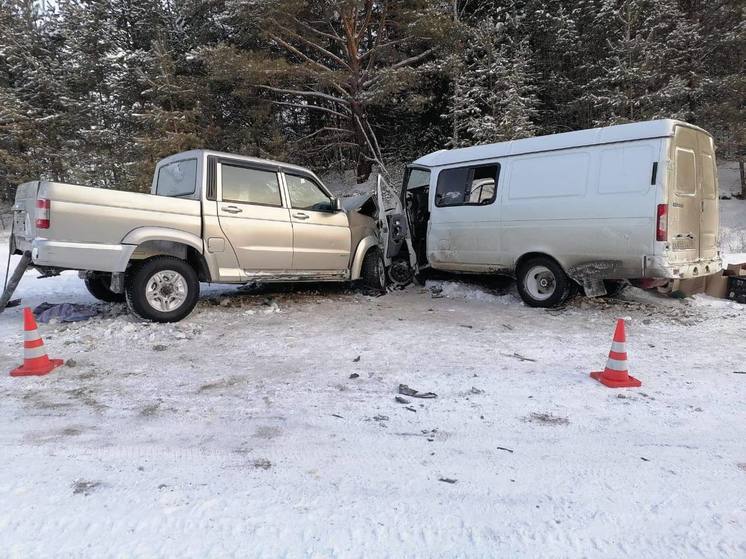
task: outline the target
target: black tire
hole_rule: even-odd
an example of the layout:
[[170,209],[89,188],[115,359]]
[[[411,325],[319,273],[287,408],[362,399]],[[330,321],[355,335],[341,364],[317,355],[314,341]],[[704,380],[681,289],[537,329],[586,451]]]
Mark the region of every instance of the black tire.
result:
[[[192,312],[198,300],[199,294],[199,280],[196,272],[186,261],[170,256],[157,256],[134,265],[129,269],[125,278],[125,287],[126,299],[131,312],[144,319],[163,323],[180,321]],[[161,308],[157,307],[157,302],[150,303],[148,292],[161,301]],[[171,305],[176,305],[172,308],[167,308]],[[181,277],[175,277],[174,273]]]
[[560,306],[565,302],[572,292],[572,282],[557,262],[548,257],[534,257],[522,263],[517,271],[517,286],[520,296],[526,304],[533,307],[548,308]]
[[84,284],[91,295],[100,301],[112,303],[121,303],[125,301],[125,294],[115,292],[110,289],[111,277],[111,273],[91,272],[86,275],[84,280]]
[[381,251],[377,246],[369,249],[364,258],[362,266],[361,274],[364,284],[368,287],[375,290],[384,291],[386,287],[386,271]]

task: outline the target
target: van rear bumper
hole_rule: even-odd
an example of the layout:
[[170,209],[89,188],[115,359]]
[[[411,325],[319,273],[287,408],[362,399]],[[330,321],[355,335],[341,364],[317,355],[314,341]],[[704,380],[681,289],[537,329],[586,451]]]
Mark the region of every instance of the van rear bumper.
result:
[[78,270],[87,270],[107,272],[124,272],[128,262],[136,247],[135,245],[63,242],[37,238],[33,240],[31,249],[33,265],[39,266]]
[[644,278],[651,278],[684,279],[710,275],[720,272],[723,268],[722,259],[718,257],[711,259],[703,259],[695,261],[680,263],[670,263],[665,257],[659,256],[646,256],[644,259]]

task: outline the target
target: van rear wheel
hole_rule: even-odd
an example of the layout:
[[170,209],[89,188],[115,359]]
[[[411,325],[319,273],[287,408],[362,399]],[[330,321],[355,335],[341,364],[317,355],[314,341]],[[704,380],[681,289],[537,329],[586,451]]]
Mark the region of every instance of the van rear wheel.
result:
[[527,305],[534,307],[549,308],[558,306],[565,302],[571,292],[571,281],[559,265],[553,260],[547,257],[536,257],[526,261],[520,265],[517,275],[517,286],[520,296]]

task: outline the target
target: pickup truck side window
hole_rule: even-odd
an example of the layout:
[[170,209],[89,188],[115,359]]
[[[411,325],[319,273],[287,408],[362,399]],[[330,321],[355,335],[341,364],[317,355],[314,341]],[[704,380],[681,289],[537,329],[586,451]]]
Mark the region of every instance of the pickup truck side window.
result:
[[288,191],[292,208],[297,209],[328,212],[332,210],[330,197],[315,182],[308,178],[289,174],[285,174]]
[[441,171],[438,177],[435,199],[435,205],[439,207],[464,206],[466,205],[477,206],[489,205],[495,201],[500,168],[499,164],[467,167],[460,167]]
[[156,194],[161,196],[176,197],[193,195],[196,189],[197,159],[188,159],[186,160],[178,161],[161,166],[158,172],[158,178],[156,186]]
[[282,203],[279,184],[276,172],[231,165],[221,164],[222,201],[281,207]]

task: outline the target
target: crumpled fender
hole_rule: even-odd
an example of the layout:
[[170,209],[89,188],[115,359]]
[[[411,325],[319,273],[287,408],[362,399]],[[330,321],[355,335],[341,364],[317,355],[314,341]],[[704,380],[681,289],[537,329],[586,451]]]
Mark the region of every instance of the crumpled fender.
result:
[[374,235],[369,235],[360,241],[356,249],[351,268],[350,280],[355,280],[360,279],[362,266],[364,258],[369,249],[379,245],[378,239]]

